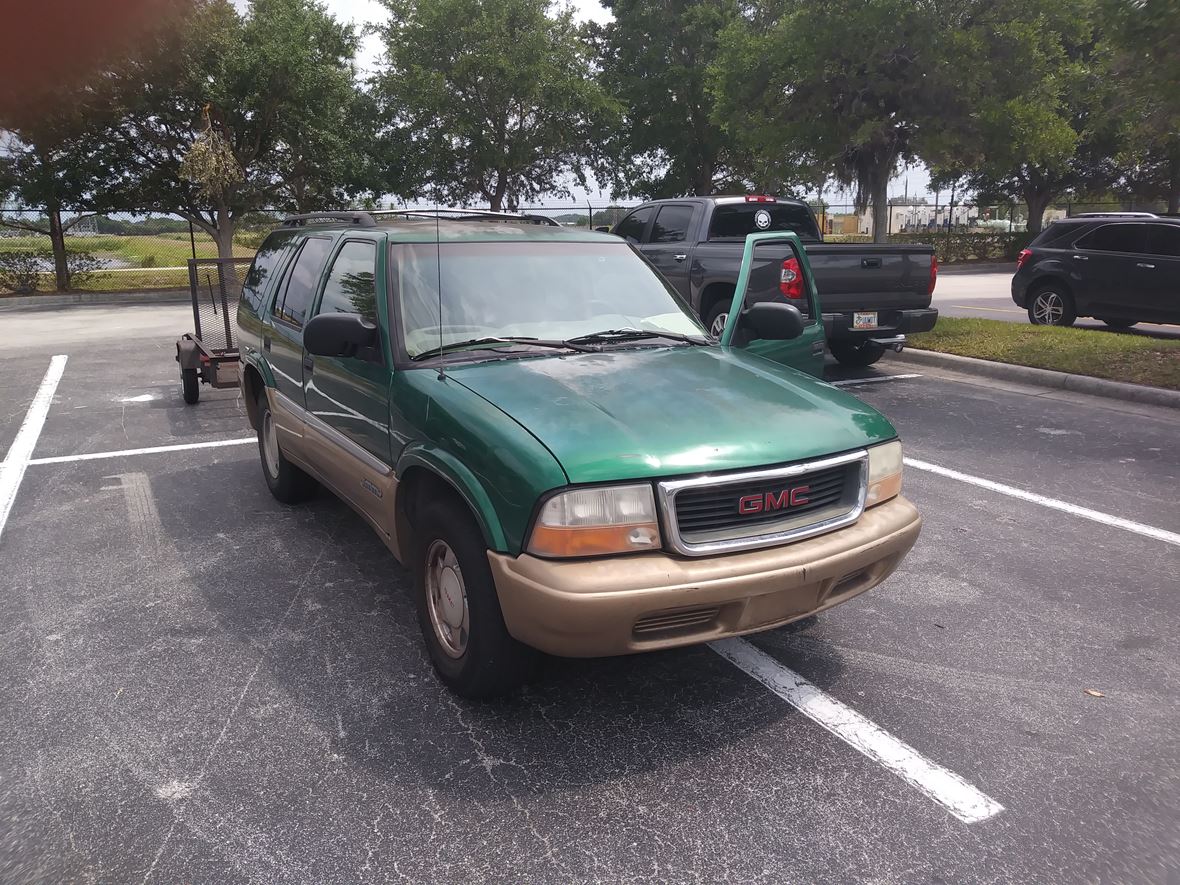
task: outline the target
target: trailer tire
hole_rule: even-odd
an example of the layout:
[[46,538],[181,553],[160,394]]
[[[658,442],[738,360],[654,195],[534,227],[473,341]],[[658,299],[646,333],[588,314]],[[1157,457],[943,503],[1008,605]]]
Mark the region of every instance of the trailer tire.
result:
[[877,362],[885,352],[885,346],[870,340],[859,341],[843,340],[836,340],[829,343],[830,350],[834,358],[842,365],[850,367],[861,368],[867,367]]
[[181,369],[182,383],[182,390],[185,403],[190,405],[198,403],[200,394],[198,373],[196,369]]

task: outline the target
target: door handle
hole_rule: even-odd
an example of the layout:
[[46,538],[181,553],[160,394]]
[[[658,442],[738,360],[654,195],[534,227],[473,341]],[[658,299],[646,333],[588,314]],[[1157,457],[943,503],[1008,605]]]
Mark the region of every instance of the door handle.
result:
[[310,373],[314,371],[314,359],[312,355],[304,353],[302,364],[305,371]]
[[687,254],[678,254],[673,256],[675,261],[681,262],[687,259]]
[[880,268],[882,265],[881,259],[877,258],[862,258],[861,263],[862,268],[868,269],[875,268]]
[[1139,268],[1148,269],[1154,269],[1156,265],[1148,263],[1138,263],[1135,265]]
[[264,350],[269,351],[271,348],[271,339],[269,335],[264,335],[262,341],[262,345]]
[[1071,256],[1074,260],[1083,261],[1089,261],[1089,256],[1075,255]]

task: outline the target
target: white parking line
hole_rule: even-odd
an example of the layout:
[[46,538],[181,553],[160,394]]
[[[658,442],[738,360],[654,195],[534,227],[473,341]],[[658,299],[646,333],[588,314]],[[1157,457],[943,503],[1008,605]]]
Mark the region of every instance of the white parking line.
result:
[[851,379],[829,382],[833,386],[841,387],[898,380],[910,379],[922,377],[922,375],[917,373],[908,373],[906,374],[900,374],[880,376],[858,379]]
[[44,424],[56,390],[64,371],[68,359],[67,355],[54,355],[5,459],[0,465],[0,532],[1,536],[32,454]]
[[905,457],[904,464],[909,467],[959,481],[1113,527],[1118,528],[1180,547],[1180,534],[1063,501],[983,478],[974,476],[916,459]]
[[258,442],[255,437],[221,440],[113,451],[73,455],[47,457],[29,460],[28,464],[32,465],[53,464],[105,459],[155,453],[211,448],[246,444]]
[[709,643],[710,648],[769,689],[809,718],[944,807],[959,820],[970,823],[986,820],[1004,810],[1002,805],[981,792],[958,775],[938,765],[852,709],[812,684],[797,673],[742,639],[725,639]]

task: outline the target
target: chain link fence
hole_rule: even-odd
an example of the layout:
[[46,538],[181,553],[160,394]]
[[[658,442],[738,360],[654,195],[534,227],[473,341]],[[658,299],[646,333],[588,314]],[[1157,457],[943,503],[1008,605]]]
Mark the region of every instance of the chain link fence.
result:
[[[62,214],[66,267],[71,291],[102,291],[187,290],[189,286],[188,259],[218,258],[217,244],[209,234],[178,215],[155,213],[120,213],[102,214],[71,212]],[[0,295],[51,292],[59,289],[57,266],[50,235],[50,220],[42,211],[0,207]],[[233,239],[233,257],[251,260],[264,235],[278,224],[284,213],[264,211],[247,216],[238,222]]]

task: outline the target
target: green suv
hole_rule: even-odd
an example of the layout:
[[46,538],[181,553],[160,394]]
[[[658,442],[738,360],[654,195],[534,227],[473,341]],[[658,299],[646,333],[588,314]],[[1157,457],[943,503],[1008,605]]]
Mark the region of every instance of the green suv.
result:
[[509,691],[527,675],[538,651],[561,656],[604,656],[667,648],[777,627],[840,603],[884,581],[915,542],[922,520],[901,492],[902,453],[894,427],[872,407],[800,370],[818,371],[802,313],[785,302],[743,303],[755,252],[764,242],[790,243],[805,274],[810,317],[821,316],[806,254],[793,234],[751,234],[727,325],[719,341],[710,338],[675,290],[626,242],[611,235],[547,225],[525,215],[409,212],[382,217],[363,212],[294,217],[265,239],[244,282],[238,316],[242,391],[258,439],[265,480],[280,502],[295,504],[322,484],[355,509],[413,574],[420,624],[434,667],[450,689],[472,698]]

